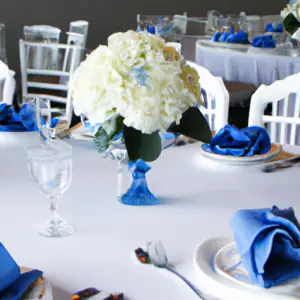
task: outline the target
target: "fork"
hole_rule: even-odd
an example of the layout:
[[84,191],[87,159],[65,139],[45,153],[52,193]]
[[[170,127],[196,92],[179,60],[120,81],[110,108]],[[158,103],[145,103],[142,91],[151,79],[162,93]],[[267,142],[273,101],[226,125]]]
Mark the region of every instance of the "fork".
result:
[[192,283],[179,273],[177,271],[170,267],[165,251],[161,242],[159,241],[155,243],[153,242],[148,242],[147,245],[147,251],[149,255],[152,264],[156,267],[165,269],[172,273],[176,275],[186,283],[195,293],[199,298],[200,299],[204,300],[201,295],[199,291]]

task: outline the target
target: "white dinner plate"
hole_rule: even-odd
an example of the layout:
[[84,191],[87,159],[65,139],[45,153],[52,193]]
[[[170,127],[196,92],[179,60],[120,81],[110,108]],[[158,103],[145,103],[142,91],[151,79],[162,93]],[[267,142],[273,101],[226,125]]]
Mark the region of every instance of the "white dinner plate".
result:
[[300,287],[295,287],[291,294],[286,293],[286,288],[284,294],[282,294],[282,289],[278,288],[265,289],[251,286],[232,279],[219,273],[215,266],[216,255],[223,247],[227,247],[228,244],[232,244],[232,240],[227,238],[212,238],[207,240],[206,240],[199,245],[194,252],[194,256],[193,261],[197,279],[196,285],[203,294],[205,299],[232,300],[294,300],[299,299],[299,293]]
[[217,154],[204,150],[203,147],[204,144],[201,144],[200,149],[200,153],[205,157],[214,161],[220,162],[231,165],[241,165],[239,166],[248,165],[254,165],[264,163],[269,161],[276,157],[282,150],[281,146],[276,144],[272,144],[271,150],[268,153],[260,155],[257,155],[249,157],[239,157],[227,155],[223,155]]
[[[215,256],[214,261],[214,268],[216,272],[225,277],[245,287],[250,289],[254,289],[263,290],[263,288],[257,285],[253,285],[251,282],[251,279],[241,261],[241,259],[236,247],[235,243],[230,243],[220,249]],[[298,300],[300,297],[300,278],[294,278],[282,284],[268,289],[269,292],[277,294],[295,296]]]

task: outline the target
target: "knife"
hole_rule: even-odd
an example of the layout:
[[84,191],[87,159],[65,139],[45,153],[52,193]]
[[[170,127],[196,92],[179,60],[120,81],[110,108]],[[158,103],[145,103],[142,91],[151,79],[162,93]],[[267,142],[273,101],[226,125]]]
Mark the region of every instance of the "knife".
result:
[[284,169],[293,167],[298,165],[299,163],[300,165],[300,156],[296,156],[291,158],[279,160],[274,162],[269,162],[271,163],[264,164],[263,168],[263,172],[270,173],[278,171]]

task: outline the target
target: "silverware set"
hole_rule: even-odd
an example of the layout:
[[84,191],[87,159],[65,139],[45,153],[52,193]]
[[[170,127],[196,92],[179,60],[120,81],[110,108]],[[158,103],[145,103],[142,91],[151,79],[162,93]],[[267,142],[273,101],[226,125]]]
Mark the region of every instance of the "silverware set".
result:
[[295,156],[293,157],[276,161],[267,163],[263,165],[263,172],[267,173],[271,173],[275,172],[289,168],[300,166],[300,156]]

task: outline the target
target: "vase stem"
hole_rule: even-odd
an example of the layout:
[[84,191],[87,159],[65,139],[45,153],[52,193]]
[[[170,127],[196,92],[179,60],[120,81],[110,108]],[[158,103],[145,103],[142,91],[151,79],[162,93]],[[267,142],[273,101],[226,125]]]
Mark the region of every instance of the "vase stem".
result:
[[127,164],[127,155],[124,155],[123,157],[118,160],[117,179],[117,198],[120,199],[123,193],[123,188],[124,172],[126,167],[128,167]]
[[118,161],[117,179],[117,196],[119,200],[122,195],[122,188],[123,174],[124,168],[123,164],[121,160]]

